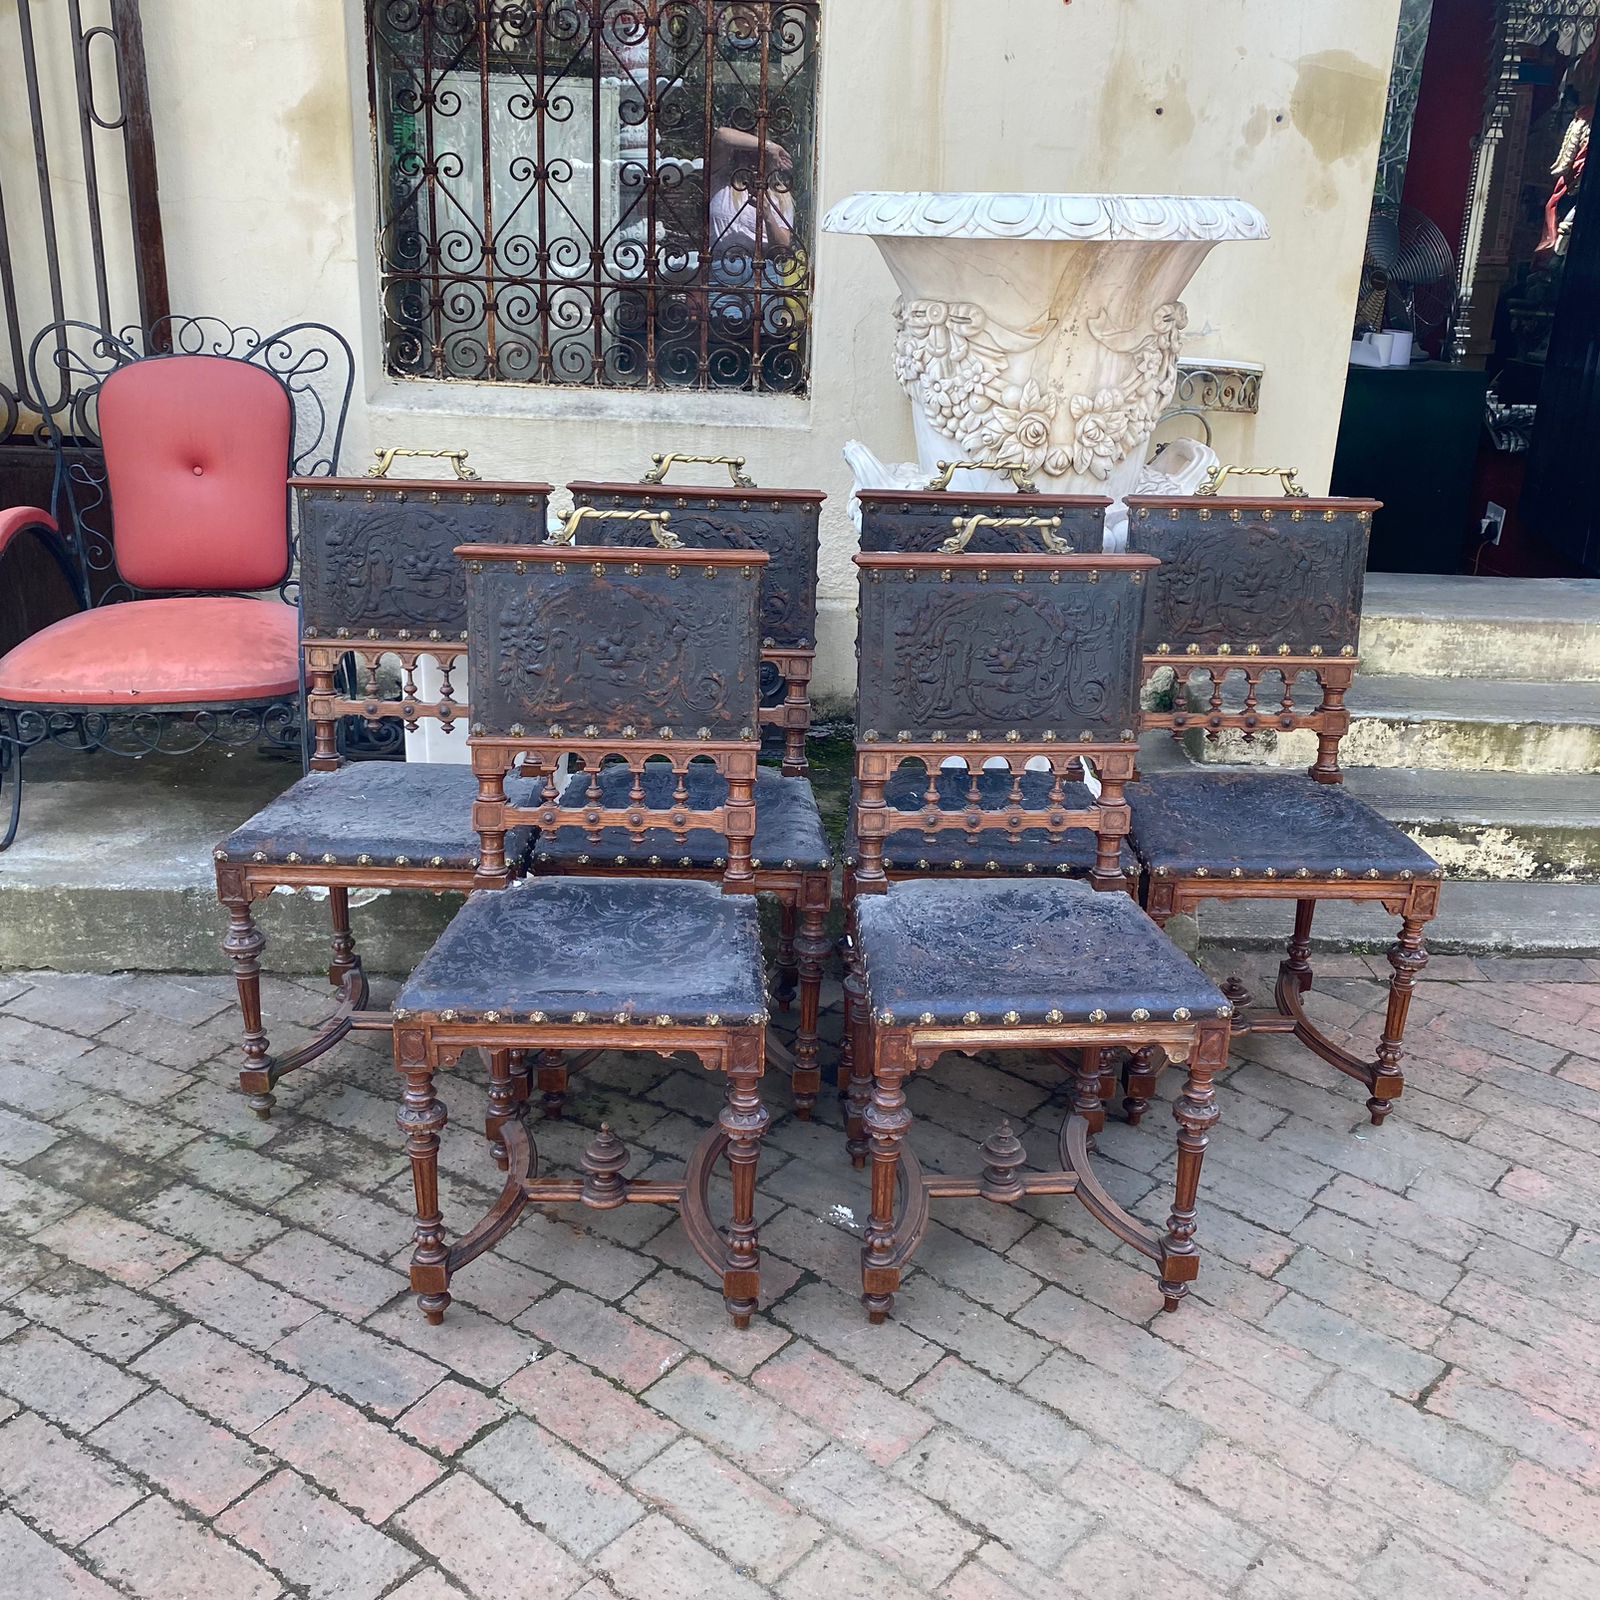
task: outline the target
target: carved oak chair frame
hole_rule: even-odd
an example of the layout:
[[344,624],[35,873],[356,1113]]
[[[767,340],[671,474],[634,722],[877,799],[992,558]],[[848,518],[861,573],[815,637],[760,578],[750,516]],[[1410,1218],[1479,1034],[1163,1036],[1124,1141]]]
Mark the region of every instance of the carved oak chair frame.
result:
[[[784,701],[760,708],[761,724],[784,729],[785,751],[781,772],[787,780],[807,777],[806,742],[812,711],[808,688],[814,664],[820,491],[759,488],[746,474],[744,457],[654,456],[654,465],[640,484],[575,481],[569,485],[575,508],[561,537],[575,546],[678,546],[767,552],[761,596],[761,653],[763,680],[774,671],[784,687]],[[789,1074],[796,1116],[810,1121],[821,1086],[819,1025],[824,966],[831,949],[826,926],[832,903],[832,867],[820,859],[804,862],[779,857],[755,859],[756,889],[779,900],[781,917],[775,997],[781,1005],[799,1002],[793,1054],[770,1032],[767,1043],[770,1063]],[[720,464],[730,470],[731,490],[701,486],[666,486],[664,478],[675,462]],[[642,864],[591,859],[547,865],[541,857],[535,870],[638,873]],[[553,1063],[540,1067],[547,1114],[559,1114],[563,1079]],[[686,867],[652,862],[650,872],[682,877],[720,877],[719,867]]]
[[[1022,469],[984,461],[940,462],[940,470],[925,489],[859,490],[860,546],[864,554],[978,555],[1095,553],[1101,551],[1108,497],[1040,495]],[[845,1021],[837,1086],[841,1100],[848,1097],[857,1033],[852,1024],[861,990],[850,957],[849,908],[854,902],[860,842],[851,828],[843,866],[843,896],[847,922],[843,939]],[[913,831],[907,826],[939,801],[930,793],[921,812],[887,809],[876,860],[887,881],[967,870],[964,858],[943,865],[921,858],[912,866],[888,861],[883,850],[891,832]],[[1016,493],[959,493],[948,489],[955,473],[983,468],[1012,472]],[[976,846],[985,838],[981,798],[970,785],[965,803],[942,829],[961,827]],[[1050,862],[973,858],[972,871],[1029,873],[1051,869]],[[1002,811],[991,813],[990,834],[1023,846],[1034,844]],[[1052,766],[1057,791],[1061,780],[1081,779],[1082,761],[1074,754],[1059,770]],[[863,1162],[865,1146],[858,1134],[851,1148],[858,1167]],[[980,758],[968,768],[974,786],[985,762]],[[932,773],[953,751],[943,751],[928,772]],[[1125,879],[1120,886],[1135,893],[1137,883]],[[861,797],[858,773],[854,800]],[[1066,829],[1056,828],[1050,837],[1058,838]]]
[[[1020,468],[1008,469],[998,462],[940,462],[940,472],[925,490],[863,490],[858,493],[861,517],[861,551],[867,554],[980,555],[1039,554],[1096,554],[1102,550],[1105,511],[1113,502],[1103,497],[1040,495]],[[1020,486],[1015,494],[960,495],[934,485],[947,485],[955,472],[979,468],[1013,471]],[[880,865],[890,882],[923,874],[967,871],[965,860],[946,865],[922,860],[911,866],[888,861],[880,850]],[[1051,861],[972,859],[972,871],[1023,873],[1052,870]],[[969,787],[964,805],[953,810],[954,823],[980,844],[983,826],[977,817],[981,797]],[[845,905],[853,900],[856,862],[847,850],[844,866]],[[888,820],[914,821],[936,803],[931,793],[919,811],[891,811]],[[1075,755],[1056,774],[1058,778],[1081,778],[1082,763]],[[1001,827],[1021,845],[1016,824],[1004,822],[1002,813],[990,827]],[[1131,879],[1120,885],[1133,893],[1136,885]],[[1053,839],[1066,830],[1051,829]],[[944,751],[941,760],[959,752]],[[904,826],[892,832],[916,831]]]
[[[1197,732],[1213,740],[1230,730],[1248,738],[1309,728],[1317,737],[1317,754],[1303,781],[1323,787],[1343,784],[1338,747],[1351,722],[1344,698],[1357,669],[1361,602],[1373,501],[1291,495],[1282,498],[1129,496],[1129,547],[1162,558],[1145,610],[1146,698],[1169,669],[1175,674],[1173,706],[1143,711],[1141,727],[1169,730],[1179,740]],[[1223,987],[1236,1007],[1234,1033],[1291,1033],[1323,1060],[1368,1087],[1371,1121],[1380,1125],[1403,1090],[1402,1043],[1412,991],[1427,959],[1422,930],[1437,911],[1442,870],[1414,845],[1416,860],[1386,871],[1364,860],[1314,871],[1291,851],[1279,864],[1227,868],[1147,866],[1143,892],[1146,910],[1159,925],[1212,899],[1289,900],[1296,904],[1294,927],[1269,1008],[1249,1009],[1251,998],[1236,976]],[[1311,987],[1310,940],[1315,906],[1324,899],[1376,904],[1402,920],[1388,959],[1394,971],[1381,1038],[1373,1059],[1360,1058],[1324,1034],[1306,1013],[1303,997]],[[1125,1110],[1138,1123],[1160,1068],[1148,1053],[1130,1064]],[[1186,704],[1193,677],[1210,678],[1209,702],[1201,709]],[[1297,679],[1312,676],[1320,688],[1316,705],[1296,703]],[[1141,782],[1133,795],[1159,796],[1165,779],[1158,773]],[[1240,582],[1247,580],[1256,598],[1238,596]],[[1370,811],[1378,828],[1399,834]]]
[[[1031,1194],[1077,1194],[1090,1212],[1128,1244],[1158,1262],[1164,1306],[1174,1310],[1198,1271],[1194,1204],[1208,1131],[1217,1119],[1211,1077],[1226,1064],[1231,1010],[1223,996],[1149,924],[1122,890],[1120,847],[1131,820],[1123,790],[1135,772],[1139,637],[1144,585],[1157,562],[1141,555],[861,554],[856,828],[860,844],[850,903],[848,1148],[857,1167],[872,1157],[871,1213],[863,1255],[863,1302],[873,1323],[887,1317],[903,1270],[928,1227],[932,1199],[961,1196],[1012,1204]],[[913,760],[932,773],[954,752],[980,764],[998,756],[1012,773],[1012,791],[1001,810],[972,806],[956,812],[931,802],[918,818],[930,832],[1086,828],[1096,833],[1096,864],[1089,883],[983,878],[959,883],[979,924],[1005,896],[1030,895],[1100,926],[1155,974],[1145,998],[1091,996],[1076,1015],[1022,998],[1002,1013],[899,1014],[874,981],[874,966],[890,939],[891,917],[862,919],[879,895],[891,909],[900,891],[911,925],[922,900],[952,878],[892,886],[883,868],[887,782],[898,767]],[[904,1078],[947,1053],[1026,1049],[1075,1065],[1075,1099],[1060,1131],[1060,1170],[1024,1174],[1025,1152],[1005,1124],[983,1145],[984,1169],[977,1177],[924,1176],[904,1139],[911,1122],[903,1091]],[[1189,1063],[1189,1080],[1175,1110],[1180,1130],[1175,1200],[1165,1233],[1146,1226],[1120,1207],[1094,1175],[1089,1159],[1093,1136],[1103,1128],[1104,1054],[1111,1048],[1156,1045]],[[1068,809],[1062,787],[1085,763],[1097,774],[1101,791],[1087,808]],[[1020,776],[1035,757],[1054,775],[1043,808],[1025,803]],[[963,936],[1005,938],[1005,929],[962,926]],[[940,991],[949,1009],[971,1002]],[[950,629],[939,631],[940,600]]]
[[[568,485],[576,509],[668,511],[675,536],[688,546],[766,551],[769,557],[762,593],[761,646],[764,679],[771,670],[784,691],[781,703],[761,706],[761,725],[784,730],[783,775],[802,778],[808,771],[806,741],[813,715],[809,692],[815,657],[820,510],[826,496],[821,490],[760,488],[747,473],[745,457],[655,454],[652,467],[638,483],[575,481]],[[667,484],[665,478],[675,463],[727,466],[731,481],[728,488]],[[649,535],[638,526],[614,521],[607,525],[585,523],[577,538],[579,543],[649,543]]]
[[[393,1014],[394,1061],[406,1084],[399,1120],[413,1168],[418,1218],[410,1281],[428,1321],[444,1316],[452,1275],[502,1238],[529,1204],[579,1203],[602,1210],[639,1202],[678,1206],[692,1247],[722,1278],[725,1299],[736,1326],[747,1327],[760,1293],[754,1187],[760,1142],[769,1120],[759,1096],[766,1028],[751,855],[759,748],[757,599],[762,553],[469,545],[458,550],[467,570],[474,707],[469,740],[479,791],[473,817],[483,842],[474,895],[398,995]],[[508,914],[515,905],[560,917],[575,888],[599,886],[737,909],[752,963],[753,1008],[745,1014],[681,1015],[637,1007],[631,996],[621,1011],[531,1009],[512,995],[488,1005],[436,1004],[424,976],[459,924]],[[523,1056],[568,1053],[584,1059],[612,1049],[691,1054],[729,1080],[721,1119],[697,1144],[681,1181],[625,1178],[628,1151],[604,1125],[583,1154],[581,1179],[542,1177],[526,1121],[528,1086],[515,1067]],[[513,885],[504,841],[512,828],[571,825],[558,803],[561,763],[576,755],[595,773],[604,762],[625,763],[634,779],[626,805],[587,807],[580,822],[591,830],[714,829],[727,839],[726,869],[719,885],[654,878],[528,877]],[[451,1246],[446,1243],[438,1204],[437,1154],[447,1112],[434,1093],[434,1077],[475,1046],[489,1058],[491,1081],[486,1133],[506,1180],[494,1207]],[[709,762],[726,780],[726,801],[709,809],[690,805],[684,781],[691,761]],[[732,1220],[725,1234],[713,1223],[707,1195],[713,1167],[725,1154],[732,1172]],[[642,786],[645,765],[663,758],[677,775],[676,795],[664,812],[649,805]],[[598,616],[622,617],[626,602],[630,660],[613,670],[588,659],[611,647]],[[507,961],[506,983],[539,981],[538,952],[484,949],[482,962]],[[543,604],[558,605],[589,637],[589,644],[563,649],[550,641]],[[560,936],[604,943],[649,930],[613,920],[596,928],[577,916]],[[516,768],[535,781],[531,803],[516,806],[507,797],[506,778]],[[663,642],[675,626],[683,639],[678,672],[669,672]],[[536,651],[539,681],[522,673]],[[720,684],[710,711],[701,689]],[[624,596],[606,611],[608,588]]]
[[856,496],[860,511],[860,549],[870,553],[936,553],[957,538],[960,549],[979,555],[1040,548],[1052,553],[1099,553],[1103,548],[1105,512],[1114,502],[1105,497],[1042,494],[1024,477],[1016,493],[969,493],[948,488],[949,477],[957,470],[994,465],[977,462],[944,463],[942,473],[925,489],[861,489]]
[[[456,696],[453,673],[467,651],[465,576],[453,551],[464,530],[509,542],[543,538],[549,484],[481,482],[458,464],[456,477],[442,480],[386,480],[387,460],[367,478],[295,478],[290,487],[299,513],[301,651],[310,739],[310,773],[334,773],[345,765],[339,734],[350,718],[370,731],[397,720],[407,733],[435,721],[448,733],[471,712]],[[230,913],[225,947],[238,987],[244,1034],[240,1087],[257,1117],[269,1118],[278,1081],[324,1055],[352,1031],[387,1031],[388,1011],[368,1011],[368,983],[353,939],[348,901],[352,888],[467,893],[477,877],[478,856],[453,863],[425,848],[379,856],[362,844],[359,813],[347,819],[349,837],[314,857],[241,829],[213,851],[219,899]],[[278,888],[326,888],[333,930],[329,980],[339,998],[336,1010],[304,1045],[273,1057],[260,1008],[260,972],[266,940],[254,919],[252,905]],[[437,666],[440,682],[434,694],[419,692],[418,675],[426,661]],[[420,780],[414,767],[385,765],[384,771]],[[389,687],[389,663],[399,663],[398,694]],[[471,820],[470,780],[461,821]]]

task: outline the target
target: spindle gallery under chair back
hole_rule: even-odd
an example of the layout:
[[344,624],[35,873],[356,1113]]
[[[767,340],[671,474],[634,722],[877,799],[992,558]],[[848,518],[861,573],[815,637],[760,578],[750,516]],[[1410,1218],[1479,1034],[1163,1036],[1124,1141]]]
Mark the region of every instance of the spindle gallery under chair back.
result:
[[[725,888],[753,891],[754,786],[759,749],[757,611],[765,555],[758,552],[466,545],[457,550],[467,573],[470,678],[474,688],[470,743],[481,792],[473,816],[483,843],[477,887],[497,887],[508,881],[505,834],[521,823],[546,830],[579,825],[598,840],[606,829],[622,829],[633,839],[662,828],[681,842],[693,830],[711,830],[727,839]],[[562,756],[578,757],[591,778],[591,802],[578,812],[561,808],[558,777]],[[706,763],[727,781],[726,798],[710,807],[692,803],[687,783],[690,762]],[[608,804],[599,783],[603,767],[625,764],[634,777],[624,805]],[[643,783],[647,762],[669,766],[678,779],[664,807]],[[516,766],[538,785],[536,800],[519,808],[506,799],[505,778]]]
[[[1092,878],[1098,888],[1123,888],[1118,852],[1130,820],[1123,792],[1135,769],[1140,625],[1145,585],[1157,562],[1148,556],[862,553],[856,751],[858,853],[852,892],[870,892],[884,885],[883,843],[891,818],[883,792],[896,773],[913,762],[929,781],[923,810],[891,814],[898,829],[920,827],[929,838],[953,829],[970,837],[977,856],[989,831],[1012,837],[1037,829],[1053,837],[1074,829],[1090,829],[1098,839]],[[935,781],[946,762],[964,761],[971,785],[967,804],[957,811],[941,807]],[[979,774],[1003,766],[1010,773],[1011,791],[998,808],[979,804]],[[1068,803],[1066,786],[1090,767],[1101,789]],[[1028,769],[1052,774],[1047,791],[1023,793]]]
[[[808,691],[816,650],[816,599],[822,490],[760,488],[746,472],[744,458],[663,454],[639,483],[576,481],[570,484],[576,518],[568,520],[567,539],[578,544],[651,545],[651,528],[639,521],[592,516],[594,512],[638,511],[668,513],[671,536],[684,547],[767,553],[768,559],[762,578],[760,636],[764,668],[773,680],[763,685],[761,723],[784,730],[783,774],[801,776],[807,771],[806,739],[813,713]],[[732,482],[727,486],[667,485],[664,478],[676,462],[727,466]]]
[[[1356,670],[1363,586],[1373,501],[1306,498],[1134,497],[1129,497],[1129,549],[1155,556],[1162,562],[1147,595],[1144,630],[1144,667],[1149,687],[1163,688],[1170,673],[1173,705],[1144,712],[1142,726],[1168,728],[1178,740],[1199,729],[1214,743],[1228,729],[1248,736],[1310,728],[1318,737],[1317,755],[1309,775],[1321,783],[1339,782],[1338,747],[1351,719],[1343,701]],[[1303,677],[1316,680],[1315,698],[1310,704],[1297,683]],[[1210,693],[1204,708],[1190,703],[1196,685]]]

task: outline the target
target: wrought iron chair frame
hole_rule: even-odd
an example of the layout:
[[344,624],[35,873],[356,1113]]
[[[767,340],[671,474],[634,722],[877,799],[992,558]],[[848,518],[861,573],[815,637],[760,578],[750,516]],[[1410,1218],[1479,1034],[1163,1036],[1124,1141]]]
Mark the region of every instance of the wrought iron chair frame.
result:
[[[442,1320],[454,1274],[505,1236],[528,1205],[579,1203],[598,1210],[639,1203],[677,1206],[694,1251],[722,1278],[725,1300],[736,1327],[747,1328],[759,1297],[759,1262],[754,1207],[759,1144],[770,1120],[757,1089],[766,1054],[765,1017],[707,1017],[702,1025],[636,1017],[459,1017],[455,1011],[415,1012],[399,1007],[392,1016],[395,1065],[406,1082],[399,1121],[413,1169],[417,1216],[410,1280],[427,1321]],[[727,839],[726,894],[753,894],[754,787],[760,748],[756,717],[756,590],[748,589],[751,680],[750,725],[733,738],[682,737],[669,728],[654,731],[510,727],[495,730],[475,718],[468,738],[480,790],[473,817],[483,843],[474,887],[491,892],[528,892],[539,880],[513,891],[504,846],[507,831],[522,824],[547,829],[573,820],[560,806],[555,780],[564,757],[581,756],[596,769],[610,757],[625,760],[638,779],[649,759],[663,756],[681,773],[692,759],[708,759],[729,783],[725,802],[709,810],[674,802],[668,814],[642,804],[587,808],[582,823],[595,830],[616,825],[644,832],[665,817],[675,830],[713,828]],[[718,1123],[696,1145],[683,1180],[646,1180],[621,1176],[628,1152],[605,1126],[584,1153],[582,1180],[538,1176],[538,1153],[525,1122],[529,1084],[516,1063],[531,1056],[573,1055],[583,1062],[611,1049],[694,1054],[708,1070],[725,1073],[730,1089]],[[496,1204],[452,1245],[446,1245],[438,1200],[438,1148],[447,1113],[433,1090],[436,1072],[454,1067],[471,1047],[487,1055],[492,1079],[485,1132],[505,1180]],[[573,560],[601,569],[663,568],[675,579],[693,583],[731,571],[749,579],[765,558],[761,553],[592,548],[573,553],[565,548],[470,545],[458,549],[472,584],[487,569],[549,564],[558,575]],[[732,1173],[732,1219],[726,1235],[712,1221],[707,1194],[712,1168],[725,1153]],[[539,803],[519,808],[507,799],[505,778],[518,768],[539,774]],[[475,682],[490,671],[489,644],[474,639],[468,651]]]
[[[56,455],[56,487],[48,520],[27,523],[72,581],[80,612],[146,595],[117,577],[112,511],[103,465],[92,462],[99,440],[97,401],[100,383],[113,372],[135,362],[199,355],[250,362],[277,377],[289,399],[294,420],[285,476],[330,474],[337,464],[354,378],[354,353],[338,330],[313,322],[294,323],[267,335],[211,317],[165,317],[147,329],[106,330],[74,319],[51,324],[36,335],[28,356],[31,388],[46,407],[41,429]],[[0,703],[0,790],[9,776],[12,789],[0,852],[12,844],[20,822],[24,754],[42,744],[135,757],[156,753],[187,754],[212,741],[236,749],[260,742],[291,749],[299,735],[299,706],[276,697],[210,703],[143,704],[124,710],[81,704]],[[287,564],[277,591],[283,600],[294,601],[296,548],[290,525]],[[331,379],[326,398],[313,380]]]
[[[1174,915],[1192,914],[1207,900],[1283,900],[1295,902],[1295,923],[1269,1006],[1257,1007],[1237,976],[1223,986],[1235,1008],[1234,1034],[1292,1034],[1322,1060],[1368,1087],[1370,1121],[1380,1126],[1405,1086],[1400,1064],[1405,1026],[1415,984],[1427,961],[1422,930],[1437,913],[1442,872],[1393,878],[1343,869],[1325,875],[1295,865],[1254,875],[1236,867],[1227,878],[1159,869],[1144,874],[1142,896],[1147,913],[1163,928]],[[1190,675],[1203,671],[1212,681],[1211,703],[1205,711],[1148,709],[1141,714],[1142,729],[1168,729],[1177,740],[1194,730],[1213,738],[1228,729],[1247,735],[1310,728],[1318,738],[1317,756],[1305,775],[1316,784],[1340,784],[1339,746],[1352,720],[1343,699],[1359,666],[1358,636],[1365,539],[1351,595],[1345,596],[1338,642],[1304,648],[1225,639],[1210,649],[1147,636],[1144,662],[1147,691],[1165,669],[1175,670],[1180,700]],[[1315,906],[1321,899],[1376,904],[1402,920],[1399,935],[1387,954],[1393,972],[1382,1034],[1374,1058],[1360,1058],[1325,1035],[1305,1011],[1303,996],[1311,989],[1310,939]],[[1191,511],[1222,526],[1256,519],[1266,528],[1350,516],[1367,531],[1378,501],[1313,497],[1129,497],[1130,547],[1158,541],[1160,524]],[[1124,1107],[1131,1123],[1140,1121],[1159,1075],[1160,1063],[1148,1053],[1129,1064]],[[1281,673],[1285,698],[1276,710],[1258,705],[1262,678]],[[1293,704],[1294,685],[1305,674],[1320,684],[1321,699],[1315,707]],[[1224,705],[1225,679],[1242,673],[1248,689],[1245,704],[1234,709]]]
[[[1112,660],[1108,714],[1129,724],[1075,735],[967,732],[956,741],[920,730],[859,728],[856,751],[858,860],[849,887],[850,970],[846,985],[847,1146],[856,1167],[871,1159],[871,1212],[863,1254],[863,1303],[874,1324],[888,1317],[903,1270],[929,1227],[932,1199],[974,1196],[1011,1205],[1032,1194],[1074,1194],[1114,1235],[1159,1264],[1164,1308],[1174,1310],[1199,1271],[1194,1204],[1204,1150],[1217,1114],[1211,1079],[1227,1062],[1231,1006],[1197,1018],[1181,1007],[1163,1018],[1147,1012],[1131,1021],[1068,1021],[1055,1012],[1047,1025],[1023,1024],[1015,1011],[994,1018],[968,1012],[960,1025],[902,1018],[873,1005],[855,916],[862,897],[890,891],[882,853],[889,817],[883,791],[894,770],[914,760],[931,773],[952,753],[967,755],[970,771],[999,756],[1013,774],[1013,795],[1003,809],[951,811],[931,805],[917,816],[928,829],[1013,830],[1031,821],[1055,831],[1089,827],[1097,836],[1097,862],[1089,881],[1099,890],[1125,890],[1119,851],[1131,821],[1123,790],[1135,774],[1139,612],[1122,619],[1121,661]],[[985,1168],[978,1176],[925,1176],[904,1139],[911,1125],[903,1080],[946,1054],[1018,1049],[1042,1052],[1072,1071],[1076,1091],[1059,1136],[1060,1170],[1023,1175],[1023,1149],[1004,1125],[984,1145]],[[1116,1045],[1139,1049],[1159,1042],[1172,1059],[1187,1059],[1190,1076],[1175,1111],[1180,1130],[1174,1204],[1164,1233],[1145,1225],[1120,1206],[1094,1175],[1089,1157],[1093,1136],[1104,1128],[1105,1053]],[[876,659],[871,592],[898,579],[950,582],[958,572],[992,584],[1058,583],[1069,574],[1125,576],[1137,597],[1157,562],[1147,555],[1022,556],[1003,553],[863,553],[855,558],[863,583],[858,719],[873,715],[864,690],[885,664]],[[1050,763],[1053,793],[1088,761],[1102,784],[1098,800],[1085,810],[1050,807],[1044,815],[1021,804],[1020,775],[1037,756]]]
[[[325,1054],[353,1031],[388,1031],[389,1011],[368,1009],[369,990],[350,924],[350,889],[391,889],[466,894],[473,888],[478,868],[476,859],[463,868],[445,865],[441,858],[338,861],[270,858],[260,851],[236,860],[221,845],[213,852],[219,899],[230,915],[224,947],[236,979],[245,1029],[239,1085],[258,1118],[270,1118],[277,1082]],[[338,738],[343,720],[354,717],[372,729],[392,718],[414,733],[424,721],[437,721],[447,732],[470,715],[470,705],[454,697],[452,674],[467,652],[466,629],[346,626],[334,619],[352,615],[313,578],[314,597],[301,587],[301,652],[310,738],[307,765],[310,772],[332,772],[344,765]],[[260,998],[261,957],[267,942],[253,918],[252,905],[277,889],[327,889],[333,932],[329,978],[339,1004],[307,1043],[274,1058],[264,1029]],[[378,505],[445,504],[526,505],[529,542],[543,536],[549,484],[450,480],[385,480],[376,475],[362,479],[293,479],[290,486],[304,516],[311,501],[324,497]],[[385,697],[377,677],[385,657],[398,657],[404,674],[400,698]],[[433,660],[442,676],[438,695],[427,699],[416,694],[415,675],[422,660]],[[362,695],[351,696],[340,688],[341,670],[353,666]]]

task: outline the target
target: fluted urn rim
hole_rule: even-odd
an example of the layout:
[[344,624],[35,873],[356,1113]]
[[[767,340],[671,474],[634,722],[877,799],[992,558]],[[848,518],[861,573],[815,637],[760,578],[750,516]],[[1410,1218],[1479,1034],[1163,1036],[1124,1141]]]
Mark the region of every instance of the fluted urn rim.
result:
[[1268,221],[1256,207],[1236,197],[1121,194],[878,191],[854,193],[828,210],[822,225],[827,232],[895,237],[990,239],[1014,241],[1209,242],[1269,239]]

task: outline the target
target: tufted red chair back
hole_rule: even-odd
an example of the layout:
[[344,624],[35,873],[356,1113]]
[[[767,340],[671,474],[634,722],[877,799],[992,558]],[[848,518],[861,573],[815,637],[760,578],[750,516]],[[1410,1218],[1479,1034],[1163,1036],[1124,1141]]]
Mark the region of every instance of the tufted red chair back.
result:
[[293,414],[289,393],[275,375],[245,361],[211,356],[183,355],[135,361],[107,376],[99,392],[99,420],[111,495],[117,567],[124,581],[144,590],[258,590],[278,585],[288,573],[290,557],[287,484]]

